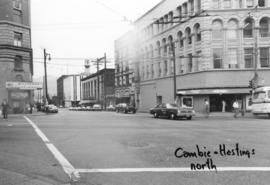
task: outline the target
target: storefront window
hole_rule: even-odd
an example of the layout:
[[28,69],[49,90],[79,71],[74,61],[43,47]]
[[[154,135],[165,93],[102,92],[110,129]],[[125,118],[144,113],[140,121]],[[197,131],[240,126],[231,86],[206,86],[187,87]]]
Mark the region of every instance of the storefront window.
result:
[[182,101],[182,107],[194,108],[193,107],[193,97],[189,96],[186,96],[182,97],[181,103]]

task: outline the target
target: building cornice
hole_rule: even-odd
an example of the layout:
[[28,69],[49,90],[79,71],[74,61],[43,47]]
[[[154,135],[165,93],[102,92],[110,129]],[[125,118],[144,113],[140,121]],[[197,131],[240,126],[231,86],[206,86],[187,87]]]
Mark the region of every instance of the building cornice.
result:
[[9,49],[19,51],[23,51],[27,52],[32,53],[32,48],[20,47],[15,46],[11,45],[0,45],[0,49]]
[[3,24],[1,25],[5,24],[18,27],[26,29],[31,30],[31,27],[29,26],[24,25],[15,23],[13,22],[8,21],[4,21],[0,20],[0,25]]

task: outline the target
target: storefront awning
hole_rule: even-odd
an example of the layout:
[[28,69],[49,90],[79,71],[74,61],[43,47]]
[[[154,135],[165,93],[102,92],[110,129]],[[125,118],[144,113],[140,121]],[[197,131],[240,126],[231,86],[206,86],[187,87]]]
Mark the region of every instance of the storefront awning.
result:
[[251,89],[249,88],[231,88],[225,89],[226,88],[222,89],[207,89],[191,90],[179,90],[178,89],[177,94],[182,95],[198,95],[215,94],[249,94]]

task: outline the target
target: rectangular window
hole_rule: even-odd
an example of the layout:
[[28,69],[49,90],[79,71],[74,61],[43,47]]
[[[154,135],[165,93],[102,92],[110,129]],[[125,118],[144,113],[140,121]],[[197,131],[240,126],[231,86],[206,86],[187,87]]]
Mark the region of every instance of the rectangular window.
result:
[[13,14],[13,21],[17,23],[22,24],[22,11],[19,11],[14,9]]
[[22,0],[13,0],[13,9],[22,10]]
[[254,67],[253,54],[253,48],[245,48],[244,51],[245,68],[252,68]]
[[220,9],[220,0],[212,0],[213,8],[214,9]]
[[201,56],[201,51],[197,51],[196,54],[194,62],[194,71],[199,71],[199,61],[201,60],[199,60]]
[[182,5],[183,9],[183,18],[186,18],[188,13],[187,4],[188,3],[185,3]]
[[154,64],[151,64],[151,78],[154,78]]
[[168,73],[168,70],[167,61],[164,61],[164,75],[165,77]]
[[189,1],[190,5],[190,12],[191,14],[194,13],[194,0],[191,0]]
[[247,8],[252,8],[254,5],[254,0],[246,0],[246,4]]
[[170,70],[171,74],[174,74],[174,63],[172,59],[170,62],[170,64],[171,70],[170,68],[171,72]]
[[216,69],[222,68],[222,61],[223,61],[222,59],[223,53],[221,48],[217,48],[213,49],[213,68]]
[[238,68],[238,52],[237,48],[232,48],[228,50],[228,56],[229,60],[228,67],[231,68]]
[[180,56],[180,60],[179,71],[180,74],[184,73],[184,56]]
[[260,59],[261,67],[269,67],[269,48],[260,48]]
[[177,9],[179,18],[179,21],[181,21],[183,15],[182,14],[182,7],[180,5]]
[[232,4],[231,0],[224,0],[223,2],[223,6],[226,10],[228,8],[232,8]]
[[18,46],[21,47],[22,45],[22,33],[14,32],[14,46]]
[[22,56],[15,56],[14,66],[14,70],[19,70],[19,71],[23,70],[23,60]]
[[193,58],[192,54],[188,54],[188,67],[187,72],[192,72],[193,64]]
[[161,77],[162,71],[161,66],[161,62],[158,62],[158,76]]

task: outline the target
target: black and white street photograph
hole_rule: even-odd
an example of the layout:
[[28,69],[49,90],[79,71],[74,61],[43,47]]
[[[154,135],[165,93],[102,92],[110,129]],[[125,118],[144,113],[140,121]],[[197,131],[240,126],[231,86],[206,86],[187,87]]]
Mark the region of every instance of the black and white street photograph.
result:
[[22,0],[0,0],[0,185],[270,185],[270,0]]

